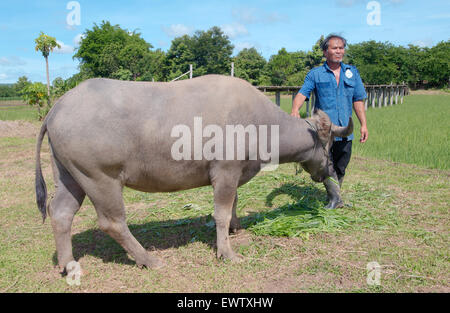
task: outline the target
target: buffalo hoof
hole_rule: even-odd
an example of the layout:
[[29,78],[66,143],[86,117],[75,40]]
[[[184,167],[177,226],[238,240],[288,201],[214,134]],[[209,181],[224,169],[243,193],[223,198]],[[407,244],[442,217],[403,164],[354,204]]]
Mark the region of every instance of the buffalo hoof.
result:
[[146,258],[143,259],[145,260],[137,260],[136,263],[139,268],[141,268],[145,267],[151,269],[156,269],[161,268],[165,266],[165,262],[161,259],[152,255],[148,254]]
[[234,235],[234,236],[239,234],[242,233],[243,229],[242,231],[242,228],[238,227],[240,228],[231,228],[229,229],[229,233],[230,235]]
[[344,205],[343,201],[330,201],[325,207],[325,209],[335,209],[344,207]]
[[237,253],[232,252],[230,253],[225,254],[223,253],[218,253],[217,255],[219,259],[221,258],[229,260],[233,262],[234,263],[239,263],[243,261],[244,259],[244,258],[241,254],[237,254]]

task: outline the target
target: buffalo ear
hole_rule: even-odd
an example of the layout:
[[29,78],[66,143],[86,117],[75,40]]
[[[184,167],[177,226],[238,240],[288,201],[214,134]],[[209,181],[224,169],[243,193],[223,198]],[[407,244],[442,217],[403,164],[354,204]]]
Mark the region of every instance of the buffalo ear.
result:
[[311,118],[311,122],[313,122],[316,127],[319,139],[323,147],[324,146],[325,147],[330,139],[331,131],[332,124],[329,117],[326,113],[319,109],[315,109],[314,112],[313,116]]
[[338,137],[346,137],[353,133],[353,122],[351,117],[350,117],[348,125],[345,127],[337,126],[333,124],[332,123],[331,129],[332,135]]

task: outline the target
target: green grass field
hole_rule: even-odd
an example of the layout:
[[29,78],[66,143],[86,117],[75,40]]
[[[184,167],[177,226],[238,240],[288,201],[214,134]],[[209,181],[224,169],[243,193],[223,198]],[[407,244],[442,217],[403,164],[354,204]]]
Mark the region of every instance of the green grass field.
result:
[[0,120],[20,120],[33,121],[37,121],[38,117],[37,109],[35,107],[20,105],[7,105],[5,100],[5,102],[0,102]]
[[[363,144],[359,143],[359,132],[360,124],[355,114],[353,114],[355,139],[353,149],[355,155],[404,163],[415,164],[429,168],[444,169],[450,169],[450,144],[449,140],[450,130],[450,124],[447,119],[450,114],[450,95],[411,95],[404,98],[404,103],[397,105],[380,108],[369,108],[366,113],[369,131],[369,140]],[[291,108],[291,98],[281,98],[281,108],[290,114]],[[304,105],[300,112],[302,116],[306,116],[306,105]]]
[[[326,195],[323,185],[313,183],[305,171],[295,176],[294,164],[283,164],[274,172],[262,172],[238,190],[239,198],[237,212],[244,229],[239,235],[230,237],[232,246],[246,258],[238,264],[216,260],[212,188],[204,187],[181,192],[149,194],[125,188],[124,197],[127,209],[127,221],[131,231],[145,248],[164,260],[167,266],[159,270],[139,269],[122,248],[98,228],[95,209],[87,198],[74,219],[72,231],[74,255],[84,271],[80,286],[70,286],[54,267],[56,263],[55,245],[49,218],[44,225],[35,203],[34,187],[35,135],[9,137],[0,133],[0,250],[0,292],[450,292],[449,243],[449,175],[448,169],[433,169],[433,165],[408,164],[411,160],[390,162],[375,154],[395,147],[407,151],[415,141],[412,130],[407,128],[408,123],[425,124],[431,117],[434,121],[424,128],[422,135],[436,134],[435,129],[448,133],[448,125],[434,126],[442,121],[448,109],[450,96],[407,96],[403,105],[368,110],[370,137],[364,148],[386,137],[388,128],[395,128],[389,136],[404,138],[389,145],[381,145],[373,151],[363,151],[356,143],[354,156],[349,166],[343,190],[343,199],[348,206],[337,210],[324,210]],[[50,196],[54,193],[48,146],[45,139],[41,155],[43,170]],[[381,285],[367,285],[367,264],[374,261],[381,265]],[[28,113],[15,111],[13,119],[26,119]],[[290,112],[290,99],[282,99],[282,108]],[[440,155],[438,144],[432,144],[433,155]],[[435,115],[423,109],[424,105],[441,113]],[[448,141],[443,141],[444,148],[448,151]]]

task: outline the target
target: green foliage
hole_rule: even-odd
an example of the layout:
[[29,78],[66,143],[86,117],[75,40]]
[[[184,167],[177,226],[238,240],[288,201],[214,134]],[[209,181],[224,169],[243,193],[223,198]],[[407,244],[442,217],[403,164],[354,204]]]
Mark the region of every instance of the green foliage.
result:
[[297,52],[287,52],[285,48],[280,49],[277,55],[272,56],[267,64],[266,69],[267,74],[270,78],[271,85],[276,85],[278,86],[283,85],[296,86],[301,85],[307,73],[306,61],[307,57],[305,53],[301,51]]
[[311,69],[317,66],[322,65],[325,60],[322,49],[321,50],[321,45],[324,40],[324,36],[322,35],[316,42],[314,46],[313,45],[312,50],[307,52],[307,56],[305,61],[305,65],[310,69]]
[[189,71],[189,64],[193,64],[194,70],[194,76],[199,76],[209,74],[230,74],[231,55],[234,48],[227,36],[222,32],[220,28],[215,26],[207,31],[196,31],[193,36],[185,35],[174,39],[170,48],[166,56],[166,74],[167,80],[170,80],[188,71]]
[[426,52],[427,57],[423,59],[422,65],[422,69],[423,79],[428,81],[431,86],[441,87],[445,86],[449,83],[450,77],[450,40],[445,42],[443,41],[438,44],[430,49],[427,49]]
[[442,42],[431,48],[421,48],[410,44],[408,48],[400,46],[396,46],[387,42],[384,43],[372,41],[349,45],[347,52],[347,61],[357,67],[365,84],[387,84],[391,82],[397,83],[406,82],[412,86],[420,85],[423,81],[427,81],[427,87],[444,87],[448,84],[450,69],[450,41]]
[[25,87],[29,86],[31,83],[26,76],[23,76],[19,77],[17,82],[13,86],[16,93],[16,95],[20,96],[22,93]]
[[118,70],[111,75],[112,78],[120,80],[131,80],[133,76],[133,74],[130,70],[121,68],[121,69]]
[[49,99],[47,93],[47,88],[43,83],[37,82],[27,85],[23,90],[23,99],[28,105],[37,106],[39,119],[42,120],[48,112],[50,110],[50,106],[45,104]]
[[67,91],[66,88],[66,84],[65,80],[60,77],[58,77],[54,79],[52,83],[52,93],[55,98],[59,98],[60,97]]
[[259,85],[263,71],[266,61],[258,51],[254,48],[246,49],[241,50],[238,55],[234,58],[235,66],[235,76],[246,80],[254,85]]
[[41,31],[39,37],[35,39],[36,47],[35,45],[35,50],[37,51],[41,51],[43,56],[46,58],[48,57],[50,52],[52,52],[56,47],[60,48],[61,47],[57,42],[55,38],[47,35],[42,32]]
[[[86,30],[85,36],[81,42],[80,46],[73,57],[79,59],[81,64],[81,69],[92,77],[123,78],[136,80],[146,75],[148,76],[147,72],[154,71],[152,59],[160,55],[151,52],[152,45],[144,40],[139,33],[135,31],[131,32],[122,28],[118,25],[112,25],[108,22],[103,21],[99,27],[96,23],[92,30]],[[132,76],[128,76],[127,72],[130,72]]]

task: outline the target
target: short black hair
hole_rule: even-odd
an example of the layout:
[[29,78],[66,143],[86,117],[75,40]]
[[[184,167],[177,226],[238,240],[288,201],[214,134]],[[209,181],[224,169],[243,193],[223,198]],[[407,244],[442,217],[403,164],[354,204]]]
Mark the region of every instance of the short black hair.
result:
[[333,38],[337,38],[341,40],[344,44],[344,48],[345,48],[347,44],[347,40],[343,37],[337,34],[333,33],[332,33],[328,35],[321,44],[322,51],[324,51],[328,50],[329,44],[329,40]]

